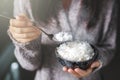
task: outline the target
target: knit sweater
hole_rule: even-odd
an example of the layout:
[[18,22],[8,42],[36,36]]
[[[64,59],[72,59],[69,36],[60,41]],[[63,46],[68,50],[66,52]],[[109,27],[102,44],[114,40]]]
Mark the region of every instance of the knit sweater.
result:
[[[99,59],[101,62],[103,67],[107,65],[110,62],[114,55],[116,43],[116,36],[117,16],[117,9],[115,4],[115,0],[72,0],[69,9],[65,10],[62,6],[62,4],[60,4],[60,6],[58,10],[56,10],[56,16],[51,16],[48,22],[41,23],[45,24],[45,26],[41,28],[48,33],[51,34],[55,34],[61,31],[70,32],[73,34],[75,40],[84,41],[86,41],[95,46],[99,54]],[[8,33],[15,46],[15,55],[18,61],[23,68],[31,71],[36,70],[36,73],[35,80],[101,80],[101,78],[99,74],[99,70],[96,71],[87,76],[80,79],[66,72],[62,71],[62,67],[63,67],[57,60],[57,59],[55,55],[55,51],[57,44],[58,43],[48,38],[48,36],[43,33],[40,36],[40,37],[32,41],[25,43],[21,43],[16,41],[12,36],[9,30],[8,29]],[[26,1],[30,1],[29,0],[15,0],[14,9],[14,15],[17,15],[21,13],[19,6],[20,2],[21,1],[23,1],[24,4],[21,6],[24,7],[24,12],[28,12],[31,10],[30,3],[27,4]],[[90,1],[94,3],[92,3],[88,2]],[[36,27],[40,27],[42,26],[38,26]],[[28,8],[29,5],[29,10]]]

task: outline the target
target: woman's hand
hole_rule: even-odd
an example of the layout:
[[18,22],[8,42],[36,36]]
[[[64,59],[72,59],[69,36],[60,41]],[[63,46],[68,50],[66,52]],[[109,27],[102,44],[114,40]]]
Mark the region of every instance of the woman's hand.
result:
[[96,62],[93,62],[89,69],[85,70],[83,70],[79,68],[71,69],[72,68],[63,67],[63,71],[67,72],[79,78],[81,78],[87,76],[91,73],[92,73],[92,72],[94,68],[98,68],[100,66],[100,62],[98,61],[94,61]]
[[29,20],[27,16],[23,14],[20,15],[15,18],[17,19],[12,19],[10,20],[10,24],[9,31],[11,32],[12,36],[15,40],[19,42],[24,43],[31,41],[37,38],[38,38],[41,33],[41,31],[36,28],[38,27],[33,26],[33,23]]

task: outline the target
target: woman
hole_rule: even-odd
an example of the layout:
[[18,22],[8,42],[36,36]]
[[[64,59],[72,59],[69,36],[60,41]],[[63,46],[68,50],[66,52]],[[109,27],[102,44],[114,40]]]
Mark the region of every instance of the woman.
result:
[[[14,11],[15,15],[17,15],[15,19],[11,19],[10,22],[10,26],[8,32],[9,35],[13,42],[15,46],[15,55],[17,59],[23,68],[31,71],[36,70],[36,75],[35,80],[101,80],[99,70],[110,62],[113,57],[115,50],[116,42],[116,28],[117,12],[115,0],[62,0],[62,2],[60,5],[60,7],[55,15],[56,16],[50,16],[50,20],[46,23],[44,22],[45,26],[43,27],[39,25],[39,26],[35,27],[27,16],[15,9]],[[80,40],[89,42],[89,43],[94,45],[98,51],[99,55],[99,59],[97,61],[93,62],[91,66],[87,70],[83,70],[78,68],[74,69],[69,68],[65,66],[64,67],[60,65],[57,61],[55,57],[55,50],[56,44],[53,40],[49,39],[47,35],[46,35],[39,30],[38,31],[37,27],[41,27],[47,32],[50,34],[54,34],[59,32],[62,31],[68,31],[72,32],[75,39],[76,40]],[[23,1],[23,3],[25,3],[24,7],[27,11],[28,5],[26,7],[26,1],[28,0],[16,0],[15,3],[19,3],[19,1]],[[20,6],[19,5],[15,6],[15,7],[19,8]],[[30,11],[29,9],[28,12]]]

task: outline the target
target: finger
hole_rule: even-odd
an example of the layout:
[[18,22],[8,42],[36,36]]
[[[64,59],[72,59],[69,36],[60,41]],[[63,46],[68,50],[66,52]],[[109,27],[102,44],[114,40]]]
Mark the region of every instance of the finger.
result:
[[80,75],[83,77],[84,77],[88,75],[92,72],[92,69],[90,68],[85,71],[86,70],[82,70],[78,68],[76,68],[75,71]]
[[19,27],[28,27],[33,26],[33,23],[25,21],[15,20],[17,19],[11,19],[10,22],[10,26]]
[[21,13],[23,14],[21,14],[17,16],[16,17],[17,20],[23,20],[30,21],[30,19],[26,16],[28,15]]
[[87,72],[81,69],[77,68],[73,70],[75,71],[75,72],[82,76],[84,76],[86,73]]
[[96,61],[92,63],[91,68],[96,68],[100,66],[100,62],[98,61]]
[[88,68],[90,69],[87,69],[86,73],[87,72],[86,76],[87,75],[91,73],[93,69],[92,68]]
[[13,37],[17,39],[24,39],[33,38],[35,36],[39,36],[39,34],[35,32],[31,33],[23,34],[12,33]]
[[67,72],[68,68],[64,66],[63,69],[63,71]]
[[29,27],[22,28],[10,26],[11,27],[9,27],[11,32],[18,33],[19,34],[28,33],[36,31],[39,31],[34,28],[36,27],[31,27],[27,28]]
[[24,43],[29,42],[33,40],[38,38],[40,36],[34,36],[33,38],[23,39],[15,39],[19,42]]
[[68,72],[75,76],[80,78],[82,76],[80,75],[73,70],[72,69],[68,69]]
[[22,20],[26,21],[28,20],[24,17],[20,16],[17,16],[16,17],[15,16],[16,20],[24,21]]

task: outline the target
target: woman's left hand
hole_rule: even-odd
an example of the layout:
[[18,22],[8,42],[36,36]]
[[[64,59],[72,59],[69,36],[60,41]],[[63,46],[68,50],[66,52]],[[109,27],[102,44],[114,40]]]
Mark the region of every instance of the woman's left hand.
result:
[[92,73],[92,72],[94,68],[98,68],[100,66],[100,62],[98,61],[96,61],[92,63],[90,67],[91,68],[86,69],[88,70],[83,70],[79,68],[71,69],[72,68],[63,67],[63,71],[67,72],[79,78],[81,78],[87,76],[91,73]]

